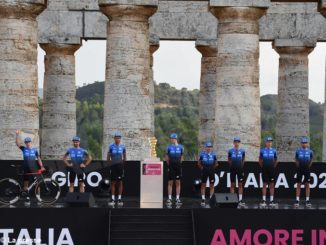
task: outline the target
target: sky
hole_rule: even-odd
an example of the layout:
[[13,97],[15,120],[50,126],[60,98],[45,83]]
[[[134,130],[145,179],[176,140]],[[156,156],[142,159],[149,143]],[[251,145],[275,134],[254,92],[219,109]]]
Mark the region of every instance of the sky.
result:
[[[176,88],[199,89],[200,80],[201,55],[195,48],[195,42],[189,41],[161,41],[159,49],[154,54],[154,80],[158,83],[168,83]],[[98,81],[105,81],[105,75],[106,41],[83,41],[82,47],[75,53],[76,59],[76,85],[81,86]],[[277,94],[278,72],[278,60],[279,56],[272,48],[271,42],[260,42],[260,57],[259,61],[260,67],[260,91],[261,95],[270,94]],[[309,98],[317,102],[324,103],[325,77],[326,43],[318,43],[313,52],[309,56]],[[40,48],[38,48],[38,63],[39,87],[43,88],[44,66],[44,58],[45,52]]]

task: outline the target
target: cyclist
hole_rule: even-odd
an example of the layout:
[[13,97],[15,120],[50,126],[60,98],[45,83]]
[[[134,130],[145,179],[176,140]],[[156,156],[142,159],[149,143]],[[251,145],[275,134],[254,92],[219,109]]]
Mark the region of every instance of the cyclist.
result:
[[245,152],[244,150],[240,148],[240,143],[241,141],[239,137],[235,137],[233,141],[233,143],[234,147],[229,150],[228,153],[228,160],[230,167],[231,186],[230,191],[231,193],[235,193],[236,179],[237,176],[239,188],[239,204],[240,206],[244,206],[246,204],[242,201],[243,195],[243,189],[244,173],[243,168],[245,160]]
[[272,207],[275,206],[274,199],[274,188],[275,178],[276,172],[275,174],[275,169],[277,165],[277,154],[276,150],[272,147],[273,140],[272,137],[267,137],[265,140],[265,145],[266,147],[261,149],[259,157],[259,164],[262,169],[262,178],[263,182],[262,193],[262,201],[260,204],[261,207],[266,207],[266,200],[267,184],[269,184],[270,194],[270,201],[269,205]]
[[[24,139],[25,146],[21,145],[19,141],[19,136],[20,132],[17,128],[16,133],[16,140],[15,140],[17,147],[19,147],[22,152],[23,156],[23,190],[27,192],[31,175],[29,175],[29,174],[37,172],[39,169],[44,170],[43,164],[37,149],[32,147],[32,140],[29,136]],[[29,203],[30,199],[28,195],[27,194],[25,202]]]
[[[91,163],[92,159],[92,158],[88,152],[84,149],[80,147],[80,137],[76,136],[74,136],[72,140],[73,143],[73,147],[69,148],[65,154],[63,158],[63,160],[67,168],[69,175],[69,192],[74,192],[74,182],[77,175],[78,180],[79,190],[81,192],[85,192],[84,175],[84,169]],[[68,158],[69,155],[70,157],[71,163],[69,163]],[[85,159],[86,157],[86,161],[85,163]]]
[[122,196],[123,190],[124,168],[124,163],[126,160],[126,150],[125,145],[121,144],[121,140],[122,136],[120,132],[116,132],[114,135],[114,143],[110,145],[108,150],[107,159],[110,169],[111,188],[111,192],[112,196],[109,205],[113,206],[115,203],[116,186],[118,183],[118,198],[117,202],[118,206],[122,206],[123,205]]
[[200,157],[199,155],[198,167],[201,169],[202,173],[201,195],[202,197],[201,206],[205,206],[205,191],[207,179],[209,179],[210,187],[210,199],[214,193],[215,174],[215,170],[218,166],[217,157],[217,155],[211,151],[213,146],[211,142],[207,142],[206,144],[205,142],[205,151],[201,152]]
[[305,189],[306,193],[306,205],[307,207],[311,207],[310,196],[310,168],[312,164],[313,156],[313,151],[309,148],[308,143],[309,143],[308,138],[305,137],[301,139],[301,148],[297,149],[295,156],[295,161],[297,169],[297,175],[296,180],[297,184],[296,191],[296,196],[295,207],[298,207],[300,204],[300,197],[302,178],[304,176]]
[[178,144],[177,138],[178,138],[177,134],[174,133],[170,135],[170,140],[171,144],[168,145],[166,155],[166,160],[168,167],[168,194],[167,205],[171,205],[172,203],[172,189],[174,180],[175,180],[176,186],[176,203],[177,205],[181,205],[182,203],[180,199],[181,183],[180,178],[181,180],[182,174],[181,164],[183,160],[184,147],[180,144]]

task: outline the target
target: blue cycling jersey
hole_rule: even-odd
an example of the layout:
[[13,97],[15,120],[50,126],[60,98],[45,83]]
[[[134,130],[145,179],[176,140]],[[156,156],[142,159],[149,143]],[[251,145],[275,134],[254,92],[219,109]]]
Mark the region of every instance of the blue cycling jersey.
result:
[[181,158],[184,152],[184,149],[182,145],[180,144],[171,144],[167,147],[167,151],[166,153],[168,156],[170,160],[175,161],[173,160],[177,161],[181,161]]
[[265,147],[260,150],[260,154],[259,158],[262,160],[263,164],[263,166],[269,167],[270,166],[274,166],[275,161],[277,161],[277,153],[275,149],[273,148],[269,148]]
[[245,151],[243,149],[239,149],[231,148],[228,153],[228,157],[230,161],[231,159],[231,166],[234,167],[242,167],[242,163],[245,158]]
[[109,150],[108,151],[111,157],[111,163],[112,165],[116,164],[123,163],[123,156],[126,152],[126,149],[124,145],[122,144],[116,144],[114,143],[109,146]]
[[28,148],[24,146],[21,146],[20,148],[22,152],[23,156],[23,167],[26,172],[36,172],[38,169],[39,168],[37,163],[36,160],[38,159],[39,155],[38,150],[35,148]]
[[72,163],[79,166],[80,165],[84,162],[85,158],[88,154],[88,153],[85,149],[78,147],[79,148],[72,147],[67,150],[66,154],[69,155]]
[[201,164],[208,167],[212,166],[216,161],[217,159],[217,155],[215,153],[211,152],[210,153],[206,152],[202,152],[200,155],[199,159]]
[[300,148],[296,150],[295,158],[299,163],[300,167],[305,167],[309,166],[310,163],[313,157],[313,151],[309,148]]

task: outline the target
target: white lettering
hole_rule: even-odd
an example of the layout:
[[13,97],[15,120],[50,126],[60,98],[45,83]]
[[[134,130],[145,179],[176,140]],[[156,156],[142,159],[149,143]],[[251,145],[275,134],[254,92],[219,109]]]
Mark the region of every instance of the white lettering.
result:
[[2,241],[3,245],[8,245],[10,238],[9,239],[9,234],[14,232],[14,230],[12,229],[0,229],[0,234],[2,234],[1,243]]
[[310,188],[316,188],[318,184],[318,178],[316,174],[315,173],[311,173],[310,175],[312,180],[310,181],[311,185],[310,183]]
[[245,183],[244,187],[247,188],[250,186],[252,186],[256,188],[258,188],[258,184],[254,174],[253,173],[249,173]]
[[[92,172],[88,174],[87,177],[87,183],[92,187],[96,187],[100,184],[99,183],[102,179],[102,177],[100,173],[96,172]],[[96,179],[96,180],[94,183],[92,179],[93,175]]]
[[230,175],[230,173],[227,173],[227,188],[230,188],[231,184]]
[[63,228],[58,239],[58,241],[56,245],[74,245],[71,235],[68,228]]
[[35,244],[38,245],[46,245],[48,244],[41,243],[41,230],[40,228],[36,228],[35,235]]
[[19,232],[17,238],[10,238],[9,235],[14,233],[14,229],[0,229],[0,243],[4,245],[14,244],[17,245],[34,245],[32,244],[39,245],[74,245],[74,243],[69,230],[68,228],[63,228],[59,230],[60,232],[59,236],[57,240],[55,240],[54,233],[54,229],[49,227],[48,232],[48,239],[47,243],[41,243],[42,236],[41,233],[41,228],[36,228],[35,231],[35,237],[31,237],[30,235],[31,233],[26,228],[22,228]]
[[21,229],[17,239],[17,241],[16,245],[32,245],[32,241],[28,231],[28,230],[24,228],[22,229]]
[[319,188],[324,189],[326,189],[326,173],[323,173],[319,175],[320,180],[321,179],[324,178],[324,179],[320,185],[319,184]]
[[263,186],[262,173],[260,173],[259,176],[259,187],[262,188]]
[[51,228],[49,230],[48,237],[48,241],[49,239],[48,244],[49,245],[54,245],[54,230],[55,229]]
[[65,185],[67,181],[65,173],[58,171],[59,172],[54,172],[52,176],[52,179],[58,182],[59,186],[61,187]]
[[[214,187],[216,187],[219,183],[219,176],[215,174],[215,176],[214,174],[215,178]],[[208,178],[206,183],[206,187],[210,187],[210,185],[209,178]]]
[[280,188],[278,187],[283,186],[285,188],[289,188],[289,187],[286,177],[284,173],[280,173],[275,184],[275,188]]

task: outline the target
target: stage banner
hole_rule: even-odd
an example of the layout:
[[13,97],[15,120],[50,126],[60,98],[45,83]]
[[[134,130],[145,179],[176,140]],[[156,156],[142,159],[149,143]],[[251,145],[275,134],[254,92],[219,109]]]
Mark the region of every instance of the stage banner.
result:
[[108,244],[109,234],[109,209],[94,208],[60,208],[56,209],[46,208],[4,208],[0,210],[0,244],[7,245],[13,244],[44,245],[75,245]]
[[[92,192],[96,196],[101,194],[103,190],[99,189],[99,185],[103,179],[109,179],[110,175],[110,169],[106,161],[93,161],[84,171],[84,176],[85,186],[86,192]],[[140,162],[136,161],[128,161],[124,167],[125,170],[124,193],[125,196],[135,196],[139,197],[140,193]],[[52,160],[46,161],[46,160],[42,162],[46,168],[50,170],[49,174],[52,178],[58,182],[61,188],[61,196],[65,196],[68,190],[69,184],[69,174],[66,169],[63,161],[56,161]],[[9,177],[17,180],[21,180],[23,178],[21,176],[17,176],[16,169],[9,165],[21,165],[23,161],[13,160],[11,161],[0,161],[0,179]],[[74,184],[76,190],[78,190],[78,181],[76,177]]]
[[[296,167],[293,161],[288,163],[283,162],[278,164],[276,168],[276,177],[275,184],[276,190],[274,195],[278,198],[295,198],[296,178]],[[196,180],[201,180],[201,172],[197,166],[197,162],[185,161],[182,165],[182,188],[181,195],[187,197],[196,197],[200,198],[200,185],[195,185]],[[244,197],[257,197],[261,198],[261,188],[262,186],[261,169],[258,162],[246,162],[244,166],[244,172],[245,176],[244,181]],[[326,163],[316,163],[311,166],[311,198],[326,198]],[[225,162],[220,162],[215,174],[215,192],[222,193],[230,192],[230,171],[229,164]],[[164,172],[164,195],[167,196],[167,168],[165,165]],[[304,187],[302,184],[302,195],[304,192]],[[207,181],[206,185],[208,188],[209,184]]]
[[[296,185],[295,181],[296,175],[296,169],[295,165],[292,161],[291,163],[279,163],[276,169],[277,176],[275,181],[276,191],[275,196],[278,198],[293,198]],[[181,195],[185,197],[200,197],[200,186],[194,184],[195,180],[199,180],[201,176],[201,172],[196,166],[196,161],[186,161],[182,163],[182,191]],[[93,161],[91,165],[86,168],[84,176],[86,187],[86,191],[91,192],[96,196],[99,192],[99,185],[102,179],[109,178],[110,169],[105,161]],[[245,178],[244,183],[244,195],[248,197],[261,196],[261,186],[262,188],[261,169],[257,162],[247,162],[244,167]],[[124,196],[140,197],[140,178],[141,171],[140,166],[140,162],[136,161],[127,161],[124,167],[125,171],[124,186]],[[326,194],[326,163],[313,163],[311,170],[311,198],[325,198]],[[64,197],[69,187],[68,178],[68,174],[62,161],[44,161],[44,165],[53,171],[51,173],[52,178],[58,182],[62,189],[62,194]],[[215,173],[215,188],[216,192],[229,192],[230,184],[230,178],[229,167],[226,162],[221,162]],[[22,161],[0,161],[0,179],[7,177],[18,179],[15,169],[10,167],[11,164],[22,164]],[[163,165],[163,195],[167,196],[167,178],[168,170],[165,162]],[[154,174],[158,173],[159,169],[154,169],[148,165],[147,168],[142,170],[146,174]],[[77,187],[78,183],[76,178],[75,185]]]
[[196,244],[205,245],[258,245],[284,245],[291,244],[295,245],[299,244],[322,245],[326,244],[326,230],[325,211],[321,210],[266,210],[210,209],[194,209],[195,230]]

